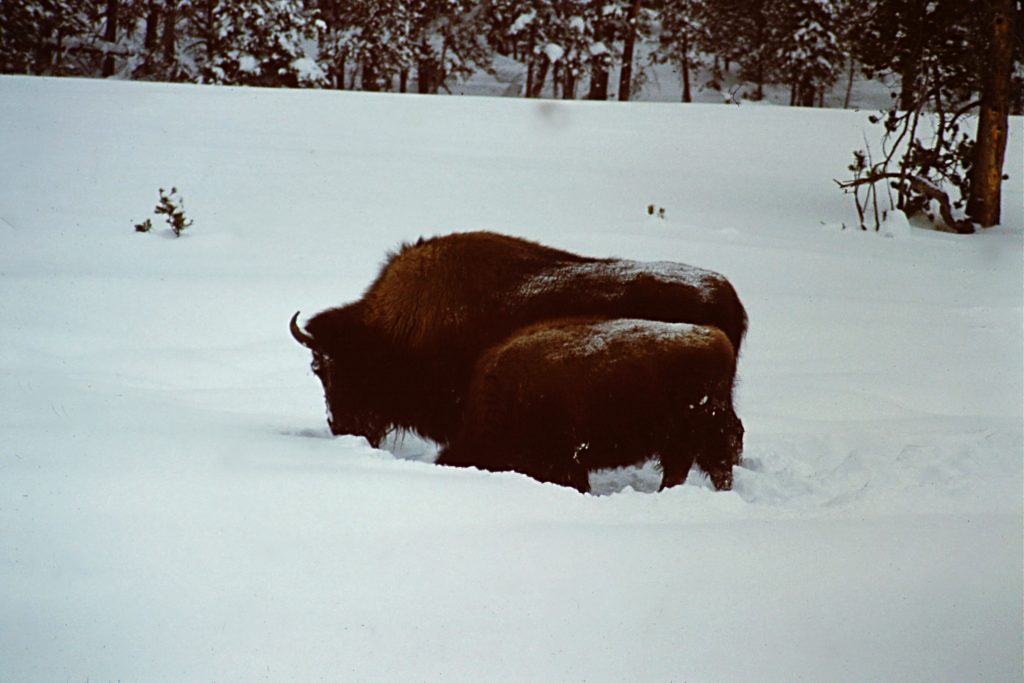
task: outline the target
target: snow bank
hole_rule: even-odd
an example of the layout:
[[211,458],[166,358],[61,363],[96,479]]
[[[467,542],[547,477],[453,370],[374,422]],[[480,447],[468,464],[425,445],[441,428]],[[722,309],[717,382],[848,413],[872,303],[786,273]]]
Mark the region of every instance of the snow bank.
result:
[[[832,185],[863,140],[864,116],[853,113],[724,106],[614,105],[286,91],[0,77],[0,529],[0,680],[662,680],[859,681],[1016,680],[1022,672],[1022,359],[1023,155],[1009,153],[1003,227],[969,238],[901,228],[900,240],[840,228],[854,223],[854,205]],[[287,319],[359,297],[388,249],[417,236],[483,227],[599,256],[688,263],[726,273],[746,303],[752,322],[739,367],[738,411],[747,426],[745,459],[732,493],[717,493],[698,475],[676,490],[652,494],[653,469],[595,474],[597,496],[585,496],[518,476],[434,467],[432,448],[411,437],[375,451],[355,437],[329,438],[308,354],[288,336]],[[195,224],[183,237],[132,231],[170,184],[177,187]],[[1010,146],[1021,150],[1021,119],[1012,120]],[[666,219],[651,221],[644,208],[666,206]]]

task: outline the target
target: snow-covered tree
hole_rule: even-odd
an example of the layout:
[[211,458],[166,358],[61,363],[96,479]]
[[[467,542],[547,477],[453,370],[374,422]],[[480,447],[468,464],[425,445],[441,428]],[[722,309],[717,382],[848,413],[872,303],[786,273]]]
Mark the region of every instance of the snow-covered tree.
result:
[[683,102],[692,102],[691,69],[701,64],[701,45],[707,42],[706,32],[703,23],[706,10],[703,0],[665,0],[660,9],[659,17],[660,21],[659,46],[655,56],[658,61],[675,63],[680,70],[683,84],[681,98]]
[[261,86],[282,86],[319,85],[325,76],[306,55],[302,43],[312,37],[312,24],[300,0],[246,0],[242,2],[223,0],[192,0],[188,8],[187,19],[190,35],[188,50],[193,63],[192,70],[193,78],[202,82]]
[[526,95],[532,97],[540,96],[550,73],[552,95],[570,98],[577,96],[581,84],[589,79],[589,88],[586,95],[589,99],[607,99],[610,70],[620,56],[615,43],[622,40],[627,26],[627,3],[620,0],[529,0],[525,2],[496,4],[491,7],[493,31],[490,40],[506,52],[518,57],[527,63]]
[[841,49],[836,27],[838,19],[833,13],[833,3],[826,0],[775,0],[771,6],[772,47],[771,64],[774,76],[778,81],[789,84],[791,89],[790,105],[813,106],[824,95],[824,91],[835,83],[845,58]]
[[32,74],[109,76],[115,73],[114,55],[127,56],[132,52],[122,39],[127,35],[122,26],[130,33],[134,4],[131,0],[47,0],[30,2],[5,2],[0,5],[0,71]]
[[485,20],[484,6],[477,0],[358,0],[342,2],[338,0],[318,0],[316,4],[320,61],[335,87],[360,87],[365,90],[390,90],[397,78],[399,91],[405,91],[413,73],[420,93],[432,93],[444,88],[449,78],[467,76],[478,68],[487,68],[490,52],[485,40],[489,30]]
[[66,38],[80,36],[84,29],[84,23],[75,7],[76,3],[65,0],[60,0],[53,2],[3,2],[0,6],[0,71],[5,73],[44,74],[60,74],[62,45]]
[[[390,90],[395,77],[411,68],[415,61],[415,46],[411,30],[415,20],[415,8],[399,0],[318,0],[319,60],[336,87],[358,87],[369,91]],[[345,79],[350,73],[353,79],[346,84]]]

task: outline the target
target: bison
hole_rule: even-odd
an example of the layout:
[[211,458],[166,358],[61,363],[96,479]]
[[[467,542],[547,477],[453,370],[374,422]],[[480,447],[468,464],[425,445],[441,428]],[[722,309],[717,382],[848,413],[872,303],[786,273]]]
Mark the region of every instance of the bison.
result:
[[465,416],[459,433],[441,453],[437,464],[475,467],[491,471],[516,471],[538,480],[589,491],[589,471],[639,464],[655,457],[660,460],[663,474],[662,489],[683,483],[695,460],[719,490],[732,488],[732,466],[739,463],[744,429],[733,408],[732,395],[735,370],[735,350],[726,335],[715,327],[630,319],[608,320],[566,319],[539,323],[518,332],[485,352],[477,363],[470,385]]
[[472,369],[483,351],[508,337],[513,331],[539,321],[578,316],[643,319],[711,325],[721,329],[737,353],[746,330],[747,314],[730,282],[720,274],[684,264],[590,258],[521,239],[488,232],[456,233],[404,245],[389,257],[379,275],[359,301],[318,313],[300,328],[296,312],[289,326],[294,338],[313,352],[312,368],[323,384],[331,432],[364,436],[375,446],[393,429],[410,430],[444,445],[450,442],[460,425]]

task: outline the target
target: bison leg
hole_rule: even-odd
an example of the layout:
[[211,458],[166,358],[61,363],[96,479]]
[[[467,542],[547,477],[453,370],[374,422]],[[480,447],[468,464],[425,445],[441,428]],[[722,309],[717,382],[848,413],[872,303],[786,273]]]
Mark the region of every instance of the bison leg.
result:
[[687,449],[672,449],[661,453],[660,458],[663,478],[660,490],[683,484],[686,480],[694,460],[692,453]]
[[697,463],[709,477],[717,490],[731,490],[733,483],[733,466],[739,464],[741,459],[744,431],[742,423],[730,406],[715,410],[703,446],[697,457]]
[[705,470],[716,489],[720,491],[727,491],[732,489],[733,479],[732,466],[731,465],[718,469]]

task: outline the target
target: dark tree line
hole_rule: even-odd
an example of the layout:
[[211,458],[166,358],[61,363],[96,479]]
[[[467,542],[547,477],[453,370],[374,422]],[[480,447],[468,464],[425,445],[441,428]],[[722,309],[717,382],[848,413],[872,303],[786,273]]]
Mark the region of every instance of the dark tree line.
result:
[[[695,69],[708,68],[718,83],[730,69],[752,85],[746,97],[761,98],[766,84],[787,85],[792,105],[821,106],[825,92],[859,68],[872,75],[895,76],[903,85],[900,106],[910,110],[937,71],[959,91],[980,92],[987,38],[985,10],[988,0],[235,0],[33,0],[0,3],[0,72],[70,75],[290,87],[302,86],[434,93],[477,70],[489,68],[495,54],[513,58],[527,67],[522,95],[629,100],[643,80],[644,68],[651,61],[671,62],[680,68],[684,101],[691,100]],[[1020,63],[1021,22],[1010,33],[1013,63]],[[1010,83],[1012,110],[1022,109],[1019,79]],[[1020,14],[1020,0],[1010,0],[1009,14]]]
[[[998,221],[998,200],[1007,135],[1007,114],[1024,111],[1021,79],[1024,21],[1019,0],[28,0],[0,2],[0,73],[87,76],[263,86],[308,87],[435,93],[476,71],[490,69],[497,54],[520,62],[525,72],[520,95],[629,101],[643,83],[646,65],[655,61],[675,63],[682,78],[682,100],[691,101],[696,70],[711,74],[711,87],[720,87],[729,73],[748,83],[744,97],[763,98],[767,84],[788,86],[791,105],[823,106],[825,93],[845,81],[848,95],[857,71],[900,84],[892,110],[883,118],[889,146],[855,170],[857,186],[895,179],[899,208],[913,214],[934,200],[931,184],[951,184],[961,192],[945,209],[965,209],[971,221],[986,226]],[[937,132],[930,143],[919,141],[921,114],[938,117]],[[976,138],[966,136],[961,123],[965,116],[978,119]]]

